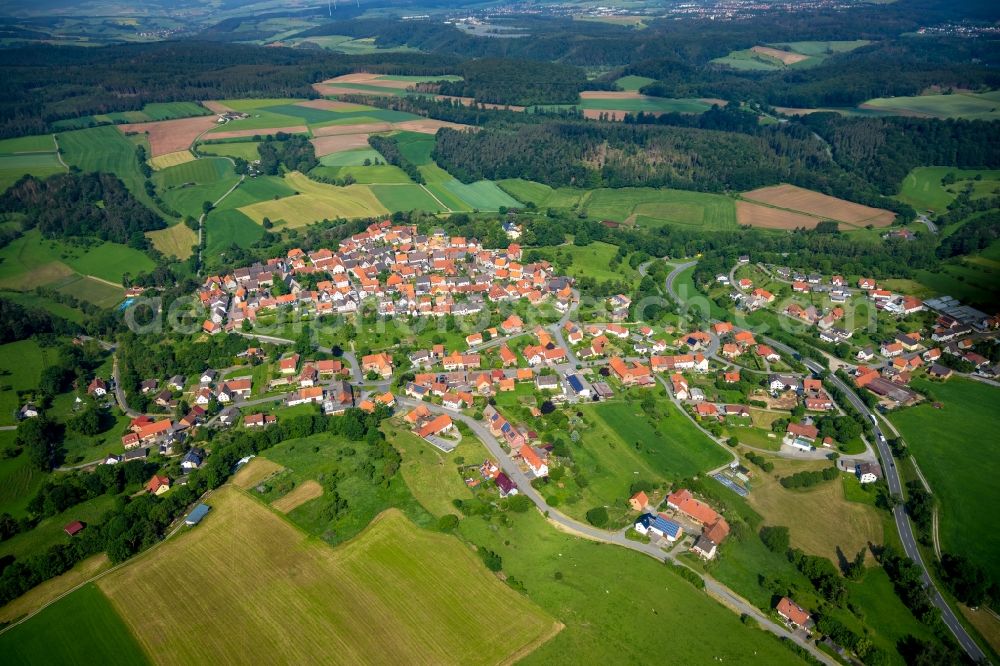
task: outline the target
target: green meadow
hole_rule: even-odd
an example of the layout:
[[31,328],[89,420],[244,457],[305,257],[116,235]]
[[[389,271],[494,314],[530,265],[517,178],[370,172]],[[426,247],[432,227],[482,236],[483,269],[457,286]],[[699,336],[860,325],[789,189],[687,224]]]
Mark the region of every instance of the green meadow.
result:
[[141,666],[151,662],[110,602],[94,584],[88,584],[56,602],[26,622],[0,635],[0,651],[4,656],[4,662],[11,665],[56,664],[76,665],[99,664],[110,666]]
[[995,581],[1000,579],[1000,520],[995,512],[983,509],[1000,504],[1000,491],[995,481],[1000,471],[1000,439],[990,434],[1000,431],[1000,388],[956,377],[944,383],[930,383],[924,380],[914,381],[917,388],[931,390],[934,399],[943,405],[937,410],[930,401],[891,413],[890,419],[900,432],[938,499],[940,515],[939,528],[942,550],[967,556],[988,570]]
[[878,98],[866,101],[863,106],[904,115],[914,115],[941,118],[954,118],[992,120],[1000,119],[1000,90],[983,93],[971,93],[965,92],[949,94],[936,94],[905,97]]
[[[973,199],[1000,194],[1000,170],[982,170],[932,166],[930,167],[918,167],[912,170],[904,180],[897,198],[920,210],[925,210],[937,213],[943,213],[958,194],[971,186]],[[955,182],[944,186],[941,180],[950,174],[954,176]]]

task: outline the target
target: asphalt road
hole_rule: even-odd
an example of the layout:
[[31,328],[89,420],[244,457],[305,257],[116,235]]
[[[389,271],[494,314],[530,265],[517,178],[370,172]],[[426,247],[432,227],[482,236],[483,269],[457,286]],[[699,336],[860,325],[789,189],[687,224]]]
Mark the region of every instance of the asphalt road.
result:
[[[894,506],[893,515],[906,554],[920,566],[925,584],[932,601],[940,611],[944,622],[968,656],[975,662],[986,662],[986,656],[961,624],[949,605],[945,602],[930,576],[917,546],[912,527],[903,505]],[[835,375],[830,374],[829,378],[844,394],[852,405],[871,421],[874,429],[878,451],[882,461],[883,474],[892,495],[902,500],[902,488],[898,471],[876,416],[852,389]],[[674,290],[674,282],[678,274],[697,263],[688,262],[678,266],[666,277],[667,292],[680,304],[685,303]],[[761,338],[774,348],[786,354],[799,356],[793,349],[773,339]],[[802,358],[802,363],[814,373],[826,370],[816,362],[807,358]]]
[[[661,561],[676,561],[675,556],[656,546],[627,539],[622,532],[609,532],[572,519],[549,505],[531,484],[531,479],[511,460],[498,441],[484,424],[463,414],[445,409],[440,406],[404,397],[397,397],[397,403],[410,407],[424,406],[433,412],[446,414],[465,423],[483,443],[501,468],[517,484],[519,493],[529,498],[548,520],[573,533],[594,540],[617,545],[655,558]],[[703,576],[706,592],[736,612],[753,617],[762,628],[781,638],[791,640],[808,651],[815,658],[830,666],[835,666],[836,662],[816,648],[813,644],[772,621],[746,600],[710,576]]]

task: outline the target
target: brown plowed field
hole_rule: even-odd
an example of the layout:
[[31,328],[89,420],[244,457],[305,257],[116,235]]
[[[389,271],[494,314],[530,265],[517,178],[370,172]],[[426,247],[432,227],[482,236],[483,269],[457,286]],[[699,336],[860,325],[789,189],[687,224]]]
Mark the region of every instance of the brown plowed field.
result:
[[781,185],[762,188],[742,194],[744,199],[758,202],[826,219],[834,220],[856,226],[865,226],[869,224],[878,227],[890,226],[896,215],[886,210],[866,206],[791,185]]
[[763,46],[755,46],[750,49],[757,53],[778,59],[785,65],[789,65],[809,59],[809,56],[796,53]]
[[736,201],[736,208],[737,220],[740,225],[748,225],[756,227],[777,229],[814,228],[822,219],[799,213],[765,206],[745,201]]
[[214,112],[218,114],[229,112],[234,110],[223,103],[218,101],[201,101],[202,105]]
[[465,129],[469,129],[473,126],[444,121],[429,119],[424,119],[420,120],[415,120],[392,123],[394,129],[421,133],[434,134],[439,128]]
[[[196,138],[205,131],[217,125],[217,119],[212,116],[200,116],[196,117],[153,122],[116,125],[123,133],[134,132],[142,133],[148,132],[151,157],[155,157],[188,149]],[[221,135],[213,135],[214,138],[221,138]]]
[[317,137],[310,140],[316,151],[317,158],[330,154],[351,149],[368,147],[368,134],[348,134],[346,135],[337,135]]

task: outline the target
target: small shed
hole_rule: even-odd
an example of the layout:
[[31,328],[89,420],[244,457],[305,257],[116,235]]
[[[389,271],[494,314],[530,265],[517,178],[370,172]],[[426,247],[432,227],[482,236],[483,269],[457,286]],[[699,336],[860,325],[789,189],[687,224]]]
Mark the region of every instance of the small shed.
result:
[[80,532],[85,528],[85,524],[78,520],[69,523],[63,527],[65,533],[70,537],[74,536]]
[[197,525],[207,514],[211,508],[208,504],[201,503],[191,511],[185,519],[185,524],[189,526]]

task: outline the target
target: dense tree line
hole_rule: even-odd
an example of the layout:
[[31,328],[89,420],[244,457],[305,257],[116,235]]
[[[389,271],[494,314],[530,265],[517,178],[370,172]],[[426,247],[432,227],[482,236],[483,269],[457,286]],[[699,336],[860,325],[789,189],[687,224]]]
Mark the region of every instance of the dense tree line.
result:
[[807,488],[817,485],[823,482],[835,479],[840,475],[836,467],[827,467],[822,470],[810,471],[802,471],[780,478],[780,484],[787,489]]
[[389,164],[396,166],[403,170],[413,181],[420,184],[424,183],[424,179],[417,166],[410,161],[400,150],[398,144],[393,138],[372,134],[368,136],[368,144],[383,156]]
[[483,130],[475,133],[445,129],[438,131],[434,159],[465,183],[480,179],[526,178],[553,186],[608,187],[647,186],[712,191],[749,189],[788,180],[797,169],[822,168],[829,163],[822,145],[809,135],[795,136],[778,128],[760,136],[687,128],[575,122],[562,121]]
[[5,298],[0,297],[0,344],[26,339],[39,334],[68,333],[78,330],[76,326],[39,308],[26,307]]
[[941,239],[940,244],[937,249],[937,255],[942,258],[948,258],[972,253],[984,249],[1000,238],[1000,210],[992,210],[969,221],[953,233]]
[[478,102],[527,106],[539,104],[553,104],[574,103],[578,101],[580,92],[587,84],[586,76],[580,68],[555,63],[495,58],[466,61],[460,66],[461,81],[445,81],[439,85],[440,94],[463,97],[472,97]]
[[3,72],[5,95],[0,102],[0,137],[47,132],[54,121],[94,114],[141,110],[146,103],[251,97],[278,98],[288,97],[315,98],[318,94],[310,85],[325,78],[357,71],[370,71],[389,74],[427,74],[452,71],[458,60],[450,56],[414,53],[378,53],[363,55],[343,55],[324,50],[316,52],[283,48],[262,48],[250,45],[189,41],[171,41],[154,43],[115,45],[98,48],[80,47],[30,46],[5,50]]
[[314,168],[319,164],[315,152],[315,148],[306,135],[279,132],[258,144],[258,150],[260,157],[260,171],[266,175],[279,175],[282,166],[291,171],[298,171],[305,174]]
[[885,545],[879,555],[880,562],[892,581],[896,591],[900,598],[918,620],[929,626],[933,626],[939,622],[940,618],[939,612],[932,602],[924,583],[921,568],[912,560],[901,553],[893,545]]
[[896,195],[904,178],[914,167],[924,165],[943,165],[959,167],[994,168],[1000,166],[1000,123],[974,120],[946,120],[900,117],[876,118],[846,118],[834,113],[815,113],[805,117],[802,122],[825,139],[831,146],[834,158],[843,168],[859,173],[886,195]]
[[52,176],[44,180],[31,176],[24,176],[0,197],[0,210],[24,212],[23,224],[25,228],[38,228],[46,238],[63,238],[75,236],[94,236],[102,240],[118,242],[142,249],[149,245],[144,232],[165,228],[164,221],[134,197],[121,180],[112,174],[71,172]]

